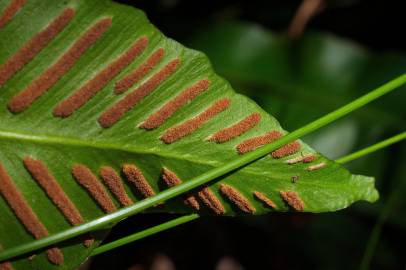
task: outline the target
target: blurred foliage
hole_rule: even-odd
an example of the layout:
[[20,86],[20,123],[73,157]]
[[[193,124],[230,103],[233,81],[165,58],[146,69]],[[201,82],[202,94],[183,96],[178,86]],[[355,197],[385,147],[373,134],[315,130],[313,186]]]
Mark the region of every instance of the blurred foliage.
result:
[[[393,77],[406,71],[406,55],[391,53],[376,55],[350,42],[331,35],[312,32],[297,40],[290,40],[285,36],[272,33],[255,24],[243,23],[227,23],[218,25],[197,34],[189,43],[191,47],[204,51],[211,60],[216,70],[230,81],[235,88],[255,99],[260,105],[279,119],[287,129],[293,130],[327,113],[376,87]],[[397,132],[406,125],[406,111],[402,106],[406,97],[405,87],[343,120],[335,123],[328,128],[314,133],[306,138],[316,149],[334,159],[350,152],[360,143],[366,145],[376,141],[384,133]]]

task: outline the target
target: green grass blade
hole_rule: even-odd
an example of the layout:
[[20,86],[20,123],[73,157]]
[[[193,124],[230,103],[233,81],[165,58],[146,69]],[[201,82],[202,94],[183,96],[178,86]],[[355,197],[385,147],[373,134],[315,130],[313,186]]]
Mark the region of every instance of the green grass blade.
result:
[[353,153],[336,160],[337,163],[343,164],[371,153],[401,141],[405,139],[406,139],[406,131],[399,134],[380,142]]
[[370,269],[371,262],[375,252],[376,247],[377,247],[383,226],[390,215],[392,210],[395,203],[399,198],[399,192],[395,189],[385,203],[383,211],[380,214],[373,228],[370,236],[367,243],[366,248],[361,261],[359,268],[359,270],[366,270]]
[[200,217],[198,214],[190,214],[173,219],[169,221],[150,228],[144,230],[131,235],[109,243],[101,246],[97,248],[92,251],[91,256],[94,256],[108,251],[135,241],[152,235],[169,229],[180,225],[186,223],[190,222]]

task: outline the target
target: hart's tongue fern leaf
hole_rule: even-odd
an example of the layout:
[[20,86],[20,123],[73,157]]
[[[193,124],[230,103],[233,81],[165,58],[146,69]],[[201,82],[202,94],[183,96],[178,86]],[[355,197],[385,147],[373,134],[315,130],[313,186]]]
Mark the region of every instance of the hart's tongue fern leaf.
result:
[[[59,245],[47,247],[44,251],[16,258],[0,265],[17,269],[74,269],[85,260],[104,237],[104,233],[92,233],[93,229],[154,206],[146,211],[185,213],[197,212],[202,215],[248,215],[282,211],[326,212],[344,208],[358,200],[375,201],[378,197],[372,178],[352,175],[337,163],[327,159],[302,142],[296,139],[362,106],[399,85],[399,80],[362,99],[287,136],[277,121],[246,97],[236,94],[227,82],[214,73],[206,57],[167,38],[151,25],[141,11],[107,1],[2,0],[0,6],[0,47],[0,215],[0,243],[7,251],[0,255],[3,259],[86,232],[91,232]],[[53,235],[52,241],[47,238],[37,246],[20,244]],[[109,213],[114,213],[103,220],[97,219]],[[182,193],[176,200],[164,201]],[[73,226],[77,228],[58,235]]]

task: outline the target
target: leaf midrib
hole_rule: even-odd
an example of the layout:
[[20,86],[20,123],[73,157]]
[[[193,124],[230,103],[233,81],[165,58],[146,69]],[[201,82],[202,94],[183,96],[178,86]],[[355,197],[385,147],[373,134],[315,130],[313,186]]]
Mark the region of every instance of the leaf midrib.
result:
[[[208,161],[200,159],[189,159],[184,157],[180,155],[171,155],[166,152],[159,151],[159,153],[138,148],[133,146],[129,147],[123,147],[115,144],[98,142],[96,143],[92,143],[88,141],[73,138],[61,137],[46,135],[36,135],[28,134],[21,132],[15,132],[0,130],[0,140],[6,140],[8,139],[25,141],[41,143],[46,144],[54,144],[66,146],[83,147],[89,147],[104,150],[110,150],[119,151],[136,154],[144,154],[157,155],[162,157],[167,158],[192,162],[196,164],[200,164],[204,166],[221,166],[224,162],[214,161]],[[260,175],[264,176],[268,175],[265,171],[256,169],[252,167],[248,166],[243,168],[245,174]],[[215,162],[216,164],[212,164]]]
[[[104,150],[110,150],[119,151],[136,154],[144,154],[155,155],[167,158],[187,161],[199,164],[213,166],[220,166],[222,162],[212,160],[209,162],[205,160],[201,159],[189,159],[184,157],[180,155],[174,155],[167,152],[161,151],[157,152],[149,150],[136,147],[133,145],[126,145],[125,147],[115,144],[97,141],[98,142],[92,142],[78,139],[74,138],[54,136],[47,134],[35,135],[17,131],[0,130],[0,140],[8,140],[8,139],[24,141],[44,144],[57,145],[94,148]],[[216,165],[213,163],[217,163]]]
[[[149,150],[145,148],[134,147],[134,145],[126,145],[125,147],[115,144],[97,141],[96,143],[84,140],[66,137],[54,136],[47,134],[36,135],[24,133],[24,132],[17,131],[0,130],[0,140],[17,140],[50,145],[57,145],[77,147],[82,147],[93,148],[103,150],[108,150],[119,151],[134,154],[142,154],[159,156],[165,158],[183,161],[190,162],[204,166],[218,167],[224,164],[224,162],[213,160],[208,160],[200,158],[198,159],[191,159],[189,154],[187,157],[180,155],[175,155],[170,152],[161,151],[157,152]],[[265,171],[257,169],[251,166],[245,166],[243,169],[245,174],[260,175],[264,176],[268,175]]]
[[[119,145],[99,142],[97,143],[91,143],[87,141],[75,139],[73,138],[59,137],[47,135],[36,135],[28,134],[21,132],[20,133],[2,130],[0,130],[0,140],[5,140],[9,139],[33,142],[48,144],[56,144],[65,146],[84,147],[90,147],[103,150],[111,150],[120,151],[137,154],[149,154],[158,155],[166,158],[170,158],[179,160],[183,160],[207,166],[215,166],[212,162],[202,162],[203,160],[193,160],[184,158],[180,158],[180,156],[169,155],[160,151],[159,154],[155,152],[137,148],[133,146],[126,148],[120,147]],[[260,171],[249,166],[243,168],[243,174],[266,175],[265,171]],[[310,186],[314,189],[316,187],[321,189],[323,187],[317,183],[302,183],[302,184]],[[335,187],[338,183],[327,183],[331,187]],[[217,165],[216,166],[221,166],[223,163],[216,161]]]

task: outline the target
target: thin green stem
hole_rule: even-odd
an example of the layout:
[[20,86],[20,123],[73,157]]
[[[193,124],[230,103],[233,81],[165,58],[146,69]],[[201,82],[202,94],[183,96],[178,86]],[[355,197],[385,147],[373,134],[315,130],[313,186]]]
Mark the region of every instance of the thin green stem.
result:
[[399,193],[397,189],[395,189],[387,200],[383,210],[378,218],[377,222],[374,226],[370,236],[368,240],[367,246],[360,264],[359,270],[366,270],[370,269],[370,265],[375,252],[375,250],[378,244],[382,229],[382,228],[390,214],[399,196]]
[[[103,245],[93,250],[90,256],[94,256],[105,252],[110,250],[130,243],[135,241],[160,232],[183,224],[199,218],[199,214],[192,214],[194,215],[180,217],[159,225],[149,228],[145,230],[123,238],[114,241]],[[406,138],[406,132],[402,133],[385,140],[375,144],[367,147],[358,151],[347,155],[336,160],[339,164],[344,164],[361,157],[376,151],[400,141]],[[372,244],[367,246],[369,247],[366,252],[365,251],[364,261],[370,261],[366,258],[371,258],[369,249],[375,250],[370,246],[375,246],[375,242],[376,236],[380,234],[380,227],[378,223],[376,227],[375,227],[369,242]],[[363,270],[368,268],[362,268]]]
[[185,223],[190,222],[200,217],[198,214],[191,214],[189,215],[185,215],[161,224],[144,230],[131,235],[109,243],[101,246],[97,248],[92,251],[91,256],[94,256],[116,248],[135,241],[163,231]]
[[406,131],[380,142],[353,153],[339,159],[335,161],[342,164],[343,164],[366,155],[370,153],[374,152],[388,146],[400,141],[406,139]]
[[406,83],[406,74],[403,74],[367,94],[332,112],[316,120],[270,144],[232,160],[220,167],[217,167],[181,184],[164,191],[154,196],[143,200],[135,204],[119,210],[115,212],[55,234],[47,237],[4,250],[0,254],[0,261],[6,260],[30,252],[40,249],[80,235],[92,231],[99,229],[128,217],[136,214],[148,208],[172,198],[222,176],[226,174],[249,164],[261,158],[286,144],[312,132],[360,108]]
[[[365,270],[369,269],[377,246],[381,235],[382,229],[386,221],[389,217],[398,200],[401,198],[400,195],[403,189],[402,185],[404,185],[404,181],[399,181],[393,188],[391,193],[389,197],[386,201],[384,206],[374,226],[370,236],[367,243],[366,248],[359,267],[360,270]],[[406,131],[396,136],[395,136],[385,141],[400,141],[402,137],[404,140],[406,137]],[[397,138],[397,140],[394,139]]]

